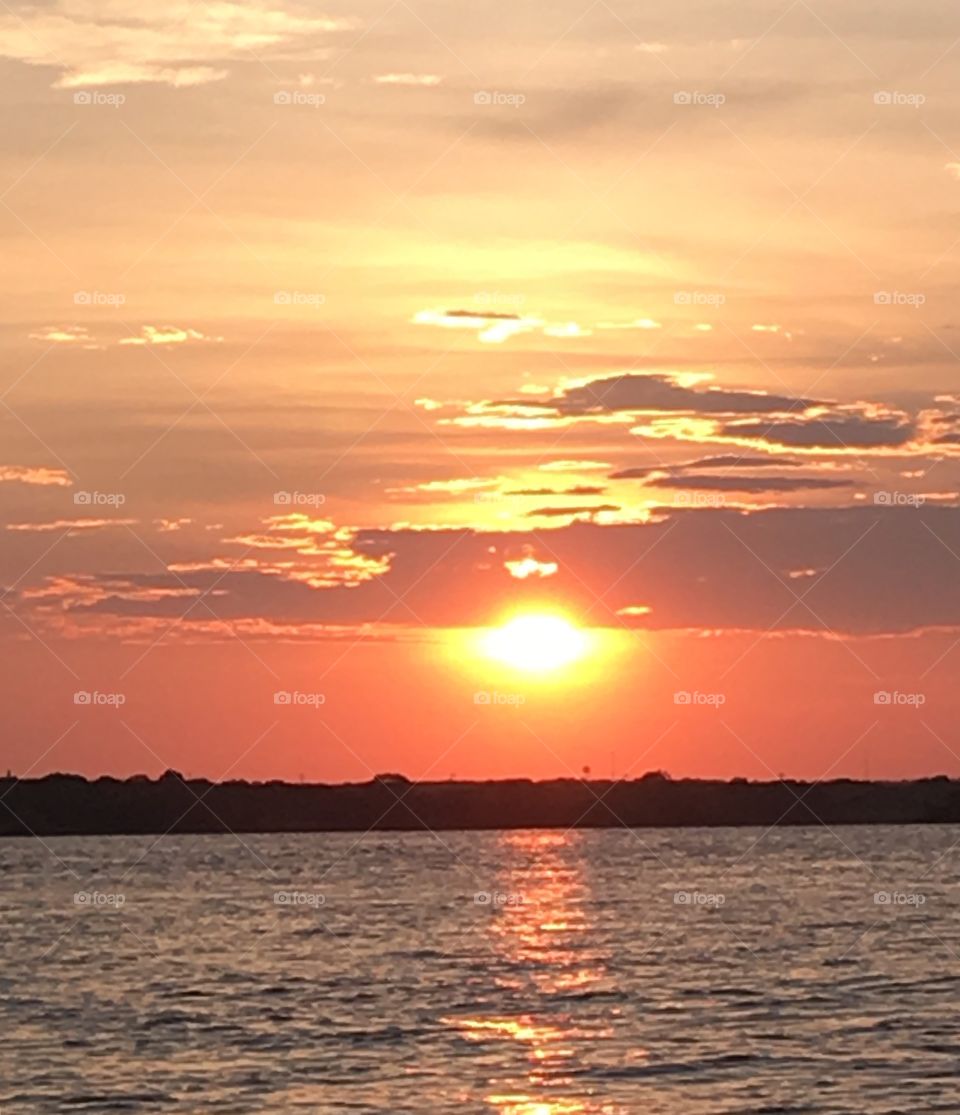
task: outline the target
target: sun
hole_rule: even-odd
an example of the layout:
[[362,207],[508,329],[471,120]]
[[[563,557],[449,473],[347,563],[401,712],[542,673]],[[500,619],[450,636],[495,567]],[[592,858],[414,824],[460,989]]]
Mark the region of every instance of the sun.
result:
[[519,670],[530,672],[549,672],[570,664],[582,657],[589,647],[587,635],[562,616],[554,614],[528,614],[515,617],[484,635],[481,646],[484,653],[489,657]]

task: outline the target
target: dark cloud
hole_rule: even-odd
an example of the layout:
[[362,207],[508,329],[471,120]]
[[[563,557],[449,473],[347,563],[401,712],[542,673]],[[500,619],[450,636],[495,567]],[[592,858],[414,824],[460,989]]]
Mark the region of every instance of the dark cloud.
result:
[[[809,463],[797,459],[775,455],[763,456],[730,454],[706,457],[674,464],[670,466],[670,471],[675,474],[694,469],[756,469],[772,467],[792,468],[801,467],[809,467]],[[609,479],[645,479],[657,470],[648,465],[625,468],[609,474]]]
[[791,492],[807,490],[828,490],[849,487],[856,482],[849,480],[808,477],[789,477],[773,476],[749,477],[716,475],[711,476],[689,475],[659,476],[648,481],[648,486],[660,488],[742,492],[755,494]]
[[[595,379],[580,385],[568,388],[552,398],[534,405],[565,415],[584,415],[625,411],[636,412],[694,413],[716,415],[731,415],[782,414],[822,405],[818,400],[717,387],[690,387],[682,385],[676,378],[666,375],[642,373],[631,373]],[[528,400],[510,400],[507,405],[533,405]]]
[[577,515],[591,515],[601,512],[615,512],[621,509],[616,505],[602,504],[604,505],[567,507],[544,507],[527,512],[528,517],[557,517]]
[[606,490],[603,486],[580,485],[563,489],[537,488],[513,490],[505,492],[506,496],[529,497],[539,497],[558,496],[577,497],[603,495]]
[[514,313],[498,312],[491,312],[479,310],[457,309],[443,311],[443,316],[454,319],[461,318],[476,319],[499,320],[520,320],[520,315]]
[[[86,615],[179,617],[193,600],[150,593],[188,588],[196,594],[216,588],[189,616],[209,621],[208,607],[223,619],[260,618],[283,624],[356,624],[382,622],[449,626],[489,624],[511,608],[562,606],[588,623],[621,625],[620,610],[645,605],[650,613],[629,618],[629,622],[660,629],[755,630],[887,634],[933,627],[960,628],[960,506],[880,507],[867,504],[840,508],[779,508],[748,513],[727,509],[673,511],[646,523],[602,525],[580,521],[560,528],[505,533],[464,530],[366,530],[355,536],[352,551],[364,560],[389,560],[389,570],[354,586],[316,587],[280,572],[204,570],[180,574],[90,576],[86,587],[103,592],[103,599],[68,604],[68,610]],[[510,576],[503,563],[520,554],[559,564],[555,576],[522,581]]]
[[766,456],[729,454],[704,457],[675,465],[674,469],[737,468],[800,467],[806,463],[798,459],[776,455],[764,455]]
[[[692,415],[714,420],[716,427],[709,436],[713,440],[757,441],[781,448],[837,450],[847,448],[859,449],[896,448],[910,443],[917,434],[917,422],[905,412],[878,404],[862,403],[845,404],[809,398],[711,386],[685,386],[677,376],[652,373],[631,373],[598,378],[565,389],[547,400],[505,399],[485,404],[492,410],[507,408],[552,412],[559,417],[576,418],[620,413],[651,417],[653,421],[675,415]],[[740,458],[731,455],[707,458],[708,466],[692,462],[680,467],[769,467],[764,457]],[[633,470],[623,470],[612,477],[622,479],[637,475]],[[686,435],[665,429],[665,434],[682,438]],[[796,467],[796,463],[788,460],[785,467]]]
[[900,412],[876,415],[849,411],[834,413],[828,416],[811,418],[800,416],[759,421],[737,421],[724,424],[722,434],[740,439],[759,439],[769,443],[799,448],[824,448],[829,449],[854,448],[859,449],[900,447],[910,442],[915,434],[915,422]]

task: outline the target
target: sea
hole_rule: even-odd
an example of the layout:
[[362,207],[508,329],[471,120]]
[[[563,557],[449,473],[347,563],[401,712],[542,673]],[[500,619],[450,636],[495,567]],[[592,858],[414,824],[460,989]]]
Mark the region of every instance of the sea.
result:
[[858,827],[835,828],[642,829],[5,839],[1,841],[0,1114],[23,1115],[142,1112],[226,1115],[393,1113],[480,1115],[748,1115],[960,1112],[960,829],[946,826]]

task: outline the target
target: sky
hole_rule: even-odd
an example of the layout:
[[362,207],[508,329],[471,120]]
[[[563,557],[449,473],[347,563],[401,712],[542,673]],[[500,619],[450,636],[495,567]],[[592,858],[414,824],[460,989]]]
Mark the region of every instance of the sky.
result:
[[[0,690],[6,716],[0,765],[24,777],[59,770],[123,777],[173,768],[199,777],[363,781],[384,770],[419,779],[639,775],[653,768],[680,776],[775,778],[960,776],[955,671],[960,660],[960,345],[956,314],[960,241],[960,14],[953,3],[589,0],[508,6],[456,2],[220,3],[12,2],[0,10]],[[491,653],[490,630],[514,646],[529,619],[553,618],[522,657]]]

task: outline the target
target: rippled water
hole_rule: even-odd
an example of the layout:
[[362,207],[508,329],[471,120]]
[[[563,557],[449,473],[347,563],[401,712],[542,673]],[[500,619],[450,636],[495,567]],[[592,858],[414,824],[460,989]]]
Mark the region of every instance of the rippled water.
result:
[[289,1113],[442,1112],[553,1115],[636,1112],[660,1115],[779,1112],[878,1113],[960,1110],[960,1024],[957,1014],[960,950],[954,828],[673,830],[65,839],[0,841],[4,959],[0,979],[0,1111],[7,1115],[77,1112]]

